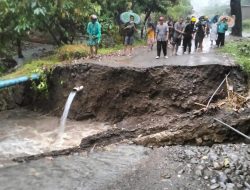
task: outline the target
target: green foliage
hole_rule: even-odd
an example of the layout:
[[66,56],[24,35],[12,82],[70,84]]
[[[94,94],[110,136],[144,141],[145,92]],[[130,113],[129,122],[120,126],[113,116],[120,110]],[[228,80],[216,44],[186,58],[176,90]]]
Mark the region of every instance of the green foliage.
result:
[[248,40],[241,41],[243,40],[239,41],[234,41],[227,43],[225,47],[223,47],[222,52],[227,53],[235,59],[236,63],[240,64],[243,69],[249,73],[250,73],[250,41]]
[[192,8],[193,10],[192,6],[188,0],[180,0],[179,3],[174,6],[170,7],[167,8],[167,15],[175,20],[177,20],[181,17],[185,18],[186,17],[191,14],[192,14]]
[[60,61],[76,59],[78,59],[82,58],[87,57],[87,56],[89,52],[89,47],[88,47],[85,45],[65,45],[61,47],[57,50],[57,57],[58,57]]
[[47,76],[49,73],[50,72],[46,69],[38,68],[32,71],[34,73],[40,74],[40,77],[38,82],[36,81],[32,81],[32,89],[35,90],[36,93],[42,95],[46,98],[48,98],[48,85]]

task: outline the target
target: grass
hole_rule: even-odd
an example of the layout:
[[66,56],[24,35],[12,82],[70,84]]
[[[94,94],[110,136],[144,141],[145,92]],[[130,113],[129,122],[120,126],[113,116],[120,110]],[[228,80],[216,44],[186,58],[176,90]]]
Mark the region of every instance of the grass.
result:
[[[33,73],[41,72],[44,68],[50,69],[66,60],[70,60],[77,59],[88,56],[89,52],[89,48],[85,45],[79,44],[75,44],[77,45],[66,45],[59,48],[55,51],[55,54],[47,57],[26,62],[25,64],[13,72],[7,74],[0,77],[0,80],[11,79],[9,78],[14,78],[25,75],[30,75]],[[103,55],[112,54],[124,48],[123,44],[118,44],[113,47],[109,48],[103,48],[99,49],[98,54]],[[137,40],[135,44],[135,46],[140,46],[145,45],[145,41],[141,40]]]
[[237,64],[241,64],[240,65],[243,69],[244,70],[250,74],[250,40],[243,39],[245,40],[232,41],[226,44],[221,50],[224,53],[226,53],[233,57]]
[[243,20],[242,24],[243,30],[243,32],[250,33],[250,19],[245,19],[247,20]]
[[21,67],[19,68],[15,71],[6,75],[2,76],[0,79],[1,80],[9,79],[14,78],[21,76],[28,75],[28,76],[34,73],[36,73],[42,69],[47,68],[51,68],[60,62],[58,60],[55,56],[51,56],[41,59],[33,60],[26,63]]

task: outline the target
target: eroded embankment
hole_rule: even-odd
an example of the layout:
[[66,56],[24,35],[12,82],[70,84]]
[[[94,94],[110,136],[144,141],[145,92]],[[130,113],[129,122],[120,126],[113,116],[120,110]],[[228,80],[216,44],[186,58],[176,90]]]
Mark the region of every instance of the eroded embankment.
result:
[[[118,122],[129,117],[136,117],[144,115],[165,115],[180,114],[197,108],[194,102],[205,103],[227,74],[231,71],[230,78],[238,92],[242,92],[246,91],[246,80],[245,76],[237,67],[217,65],[208,65],[191,67],[169,66],[163,66],[152,68],[115,68],[91,64],[78,64],[74,65],[69,65],[55,68],[49,77],[49,100],[39,99],[29,90],[26,91],[26,103],[41,110],[46,110],[60,116],[64,107],[65,102],[69,93],[74,86],[84,85],[84,92],[78,94],[72,105],[69,118],[79,120],[94,118],[101,121]],[[226,91],[220,91],[215,99],[223,99],[226,95]]]
[[[49,100],[45,100],[32,96],[32,92],[26,91],[25,99],[30,101],[30,105],[34,108],[39,108],[43,110],[51,110],[55,115],[60,115],[69,92],[71,91],[72,87],[82,85],[84,86],[84,92],[78,94],[72,106],[70,113],[70,118],[75,119],[81,119],[94,118],[98,120],[116,123],[114,128],[83,139],[80,146],[74,148],[32,156],[19,158],[14,161],[24,161],[37,159],[48,156],[57,156],[69,154],[80,151],[89,150],[96,146],[103,146],[128,140],[138,145],[151,146],[171,145],[175,144],[194,143],[201,145],[206,145],[226,141],[233,141],[239,139],[238,135],[216,122],[213,118],[218,118],[225,121],[243,132],[250,133],[250,109],[246,105],[244,109],[236,111],[227,107],[213,105],[207,110],[202,110],[194,103],[201,103],[206,104],[209,98],[225,77],[226,74],[230,73],[229,78],[230,83],[238,93],[243,93],[247,91],[247,79],[245,74],[237,67],[217,65],[208,65],[192,67],[166,66],[145,69],[133,68],[115,68],[89,64],[76,64],[78,65],[65,66],[56,68],[49,77]],[[224,86],[214,98],[213,103],[226,98],[227,92]]]

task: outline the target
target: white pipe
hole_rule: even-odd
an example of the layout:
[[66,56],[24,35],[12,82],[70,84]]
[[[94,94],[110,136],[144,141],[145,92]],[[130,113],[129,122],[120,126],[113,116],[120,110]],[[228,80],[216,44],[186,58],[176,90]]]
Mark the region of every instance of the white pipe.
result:
[[78,86],[80,87],[74,87],[73,90],[74,91],[78,92],[83,90],[84,87],[82,86]]
[[249,140],[250,140],[250,137],[241,132],[227,124],[218,119],[215,118],[213,119],[220,123],[226,126],[237,133]]

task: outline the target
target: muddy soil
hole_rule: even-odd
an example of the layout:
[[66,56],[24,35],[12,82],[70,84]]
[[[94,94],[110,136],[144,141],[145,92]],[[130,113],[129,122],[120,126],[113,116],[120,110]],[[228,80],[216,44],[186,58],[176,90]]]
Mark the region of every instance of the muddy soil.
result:
[[[132,68],[120,67],[116,68],[92,64],[77,64],[73,65],[67,65],[55,68],[49,77],[49,100],[41,99],[28,89],[26,91],[26,105],[32,105],[34,109],[50,112],[58,116],[61,115],[67,96],[74,86],[84,85],[84,92],[79,92],[74,101],[69,116],[70,119],[82,120],[92,118],[102,121],[108,121],[114,123],[121,121],[126,118],[147,115],[168,115],[185,113],[194,109],[200,108],[194,102],[205,103],[227,74],[231,72],[229,79],[234,85],[234,89],[238,92],[246,92],[246,77],[238,67],[221,65],[207,65],[190,67],[184,66],[162,66],[151,68]],[[225,98],[226,94],[224,90],[217,95],[214,100]]]

